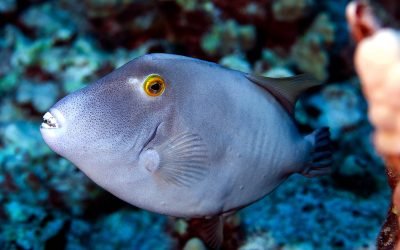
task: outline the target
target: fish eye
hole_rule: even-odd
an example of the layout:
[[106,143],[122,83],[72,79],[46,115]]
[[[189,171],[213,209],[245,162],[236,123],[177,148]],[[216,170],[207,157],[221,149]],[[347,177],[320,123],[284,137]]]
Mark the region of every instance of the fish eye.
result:
[[166,85],[164,80],[160,75],[154,74],[150,74],[146,79],[144,83],[144,90],[148,96],[158,96],[162,95],[165,89]]

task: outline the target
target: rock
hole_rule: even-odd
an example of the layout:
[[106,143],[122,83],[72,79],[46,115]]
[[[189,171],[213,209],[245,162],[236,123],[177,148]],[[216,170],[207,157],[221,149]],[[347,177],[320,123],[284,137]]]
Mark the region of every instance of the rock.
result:
[[240,250],[278,250],[279,246],[275,241],[268,233],[265,233],[259,236],[255,236],[248,239],[239,249]]
[[187,242],[183,248],[183,250],[205,250],[207,249],[204,244],[200,239],[196,238],[193,238],[188,241]]
[[238,70],[244,72],[249,72],[251,71],[251,67],[249,63],[245,59],[243,56],[235,54],[231,54],[222,58],[219,62],[219,64],[220,64],[227,67],[231,69]]

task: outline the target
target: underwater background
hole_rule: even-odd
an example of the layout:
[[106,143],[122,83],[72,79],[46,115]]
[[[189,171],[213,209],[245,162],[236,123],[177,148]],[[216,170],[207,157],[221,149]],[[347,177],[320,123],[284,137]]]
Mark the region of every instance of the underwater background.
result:
[[[345,17],[346,0],[164,0],[160,1],[128,0],[0,0],[0,249],[161,249],[202,250],[204,246],[188,229],[188,225],[184,220],[171,218],[138,209],[116,198],[97,186],[69,162],[53,153],[42,140],[39,129],[43,114],[59,99],[101,77],[134,58],[147,53],[158,52],[180,54],[220,63],[226,67],[273,77],[282,77],[307,72],[324,83],[323,87],[304,96],[296,107],[296,118],[301,131],[305,133],[322,126],[330,126],[335,150],[333,171],[330,175],[311,179],[298,175],[293,176],[267,197],[232,216],[226,221],[223,249],[259,250],[332,249],[376,249],[376,238],[387,212],[390,196],[383,163],[372,146],[371,134],[373,130],[367,118],[367,104],[361,93],[359,80],[355,74],[353,63],[354,44],[350,37]],[[379,1],[383,7],[381,15],[400,17],[400,7],[394,8],[396,0]]]

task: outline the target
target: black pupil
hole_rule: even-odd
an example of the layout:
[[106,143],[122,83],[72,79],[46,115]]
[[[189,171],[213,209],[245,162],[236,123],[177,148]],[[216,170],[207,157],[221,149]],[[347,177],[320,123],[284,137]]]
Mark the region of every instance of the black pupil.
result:
[[155,93],[159,92],[161,88],[161,84],[158,82],[156,82],[150,86],[150,89],[153,90],[151,91]]

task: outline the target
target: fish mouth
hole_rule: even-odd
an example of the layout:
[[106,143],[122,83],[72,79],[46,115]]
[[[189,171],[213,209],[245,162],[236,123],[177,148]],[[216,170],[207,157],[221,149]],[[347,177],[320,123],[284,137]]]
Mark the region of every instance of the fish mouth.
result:
[[59,124],[55,116],[49,112],[46,112],[44,116],[43,117],[43,121],[41,125],[41,128],[44,129],[55,129],[59,128]]

